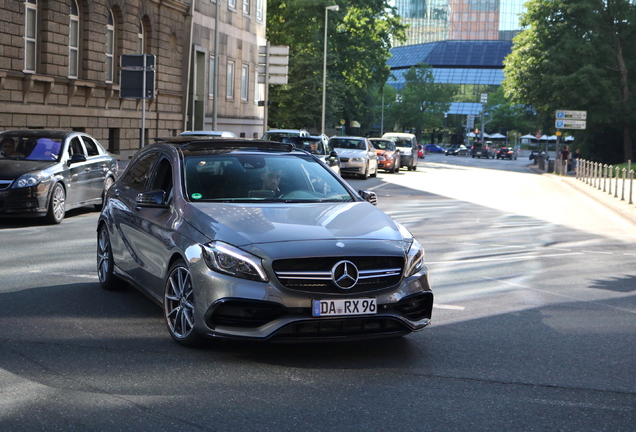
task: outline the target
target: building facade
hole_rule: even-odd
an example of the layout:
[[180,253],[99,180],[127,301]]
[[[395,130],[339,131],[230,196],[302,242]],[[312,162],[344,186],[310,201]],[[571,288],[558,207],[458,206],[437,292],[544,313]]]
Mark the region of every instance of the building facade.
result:
[[[259,44],[265,44],[265,1],[261,0],[12,0],[0,2],[0,126],[2,130],[26,128],[68,129],[87,132],[95,137],[111,152],[124,159],[157,137],[173,136],[187,129],[211,129],[214,124],[220,130],[230,130],[241,136],[256,136],[262,132],[263,108],[258,107],[257,65]],[[122,80],[121,55],[151,54],[155,59],[152,99],[121,98]],[[212,67],[216,58],[219,67]]]

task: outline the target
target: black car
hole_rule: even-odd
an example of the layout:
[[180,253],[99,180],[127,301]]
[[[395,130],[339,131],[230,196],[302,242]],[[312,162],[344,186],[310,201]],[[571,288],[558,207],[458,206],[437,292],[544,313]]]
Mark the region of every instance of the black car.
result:
[[517,153],[514,149],[505,147],[502,147],[497,151],[496,156],[497,159],[505,159],[516,160],[517,158]]
[[446,149],[445,154],[446,156],[451,155],[457,156],[462,155],[467,155],[468,153],[468,149],[466,146],[462,145],[457,145],[455,144]]
[[329,147],[329,142],[328,138],[321,136],[293,136],[280,138],[282,143],[290,143],[295,147],[299,149],[304,150],[316,156],[328,165],[332,170],[338,174],[340,174],[340,159],[337,152]]
[[[400,224],[376,207],[376,194],[369,191],[356,191],[314,156],[287,143],[240,139],[188,140],[178,137],[147,146],[138,152],[109,191],[97,225],[97,263],[99,282],[107,291],[123,288],[127,280],[163,307],[168,332],[177,343],[194,347],[208,338],[291,341],[342,340],[401,336],[424,328],[430,323],[433,300],[422,245]],[[130,300],[125,297],[112,297],[113,303]]]
[[533,160],[534,164],[536,164],[538,160],[539,157],[542,157],[545,161],[549,160],[549,154],[544,150],[539,150],[541,151],[536,150],[532,150],[529,156],[529,160]]
[[114,181],[117,175],[117,160],[112,156],[92,137],[84,133],[70,131],[48,130],[14,130],[0,133],[0,142],[3,150],[0,156],[0,216],[11,217],[45,217],[48,222],[57,224],[62,221],[67,210],[81,206],[94,205],[100,209],[105,192]]

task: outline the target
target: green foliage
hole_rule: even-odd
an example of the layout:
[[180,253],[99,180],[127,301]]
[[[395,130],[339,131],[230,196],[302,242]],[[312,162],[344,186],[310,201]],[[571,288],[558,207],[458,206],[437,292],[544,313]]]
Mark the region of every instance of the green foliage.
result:
[[[603,147],[605,151],[593,151],[607,155],[617,154],[611,147],[621,146],[624,159],[633,158],[633,126],[636,119],[635,101],[631,90],[636,83],[636,43],[636,4],[630,0],[531,0],[526,3],[527,11],[523,16],[521,23],[525,30],[514,38],[513,51],[505,61],[503,88],[513,102],[534,106],[538,112],[553,119],[556,109],[583,110],[588,111],[587,130],[576,135],[590,147]],[[617,140],[602,137],[616,136],[615,130],[621,130],[622,139]]]
[[395,130],[413,130],[419,135],[423,132],[431,133],[444,127],[444,113],[448,111],[453,95],[453,87],[447,85],[435,83],[431,67],[427,65],[422,64],[410,69],[405,75],[406,84],[401,92],[402,100],[393,104],[391,108],[391,118],[394,122],[391,128]]
[[[328,11],[328,24],[326,118],[327,127],[337,124],[341,118],[363,122],[373,119],[375,108],[372,97],[385,82],[390,72],[387,62],[392,39],[404,38],[405,27],[393,13],[388,0],[338,0],[339,11]],[[325,7],[335,3],[331,0],[268,0],[267,37],[272,45],[290,45],[289,84],[285,86],[270,86],[269,126],[274,127],[303,127],[320,130],[322,103],[323,51],[325,16]]]

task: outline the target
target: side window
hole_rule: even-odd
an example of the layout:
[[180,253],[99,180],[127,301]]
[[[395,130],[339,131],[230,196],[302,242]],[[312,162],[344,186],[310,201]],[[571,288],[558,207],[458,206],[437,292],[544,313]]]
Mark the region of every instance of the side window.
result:
[[94,156],[96,156],[100,154],[97,144],[90,138],[83,135],[82,139],[85,145],[87,154],[87,157]]
[[70,142],[69,147],[69,156],[73,156],[75,154],[80,154],[85,155],[83,147],[79,137],[73,137]]
[[170,196],[172,191],[173,184],[172,171],[172,167],[168,159],[163,158],[158,164],[151,181],[148,190],[161,190],[166,192],[166,196]]
[[132,164],[126,172],[123,179],[125,186],[142,191],[150,174],[150,170],[154,164],[158,157],[158,153],[152,153],[144,156],[132,163]]

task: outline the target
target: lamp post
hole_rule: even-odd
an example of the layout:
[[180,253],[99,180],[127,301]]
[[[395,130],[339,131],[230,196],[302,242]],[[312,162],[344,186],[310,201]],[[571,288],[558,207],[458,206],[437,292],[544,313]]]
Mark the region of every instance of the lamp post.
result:
[[325,7],[325,17],[324,40],[324,45],[323,68],[323,78],[322,101],[322,109],[321,130],[321,134],[325,134],[325,116],[326,94],[326,78],[327,56],[327,44],[328,14],[329,10],[336,11],[340,10],[338,5],[333,5]]

